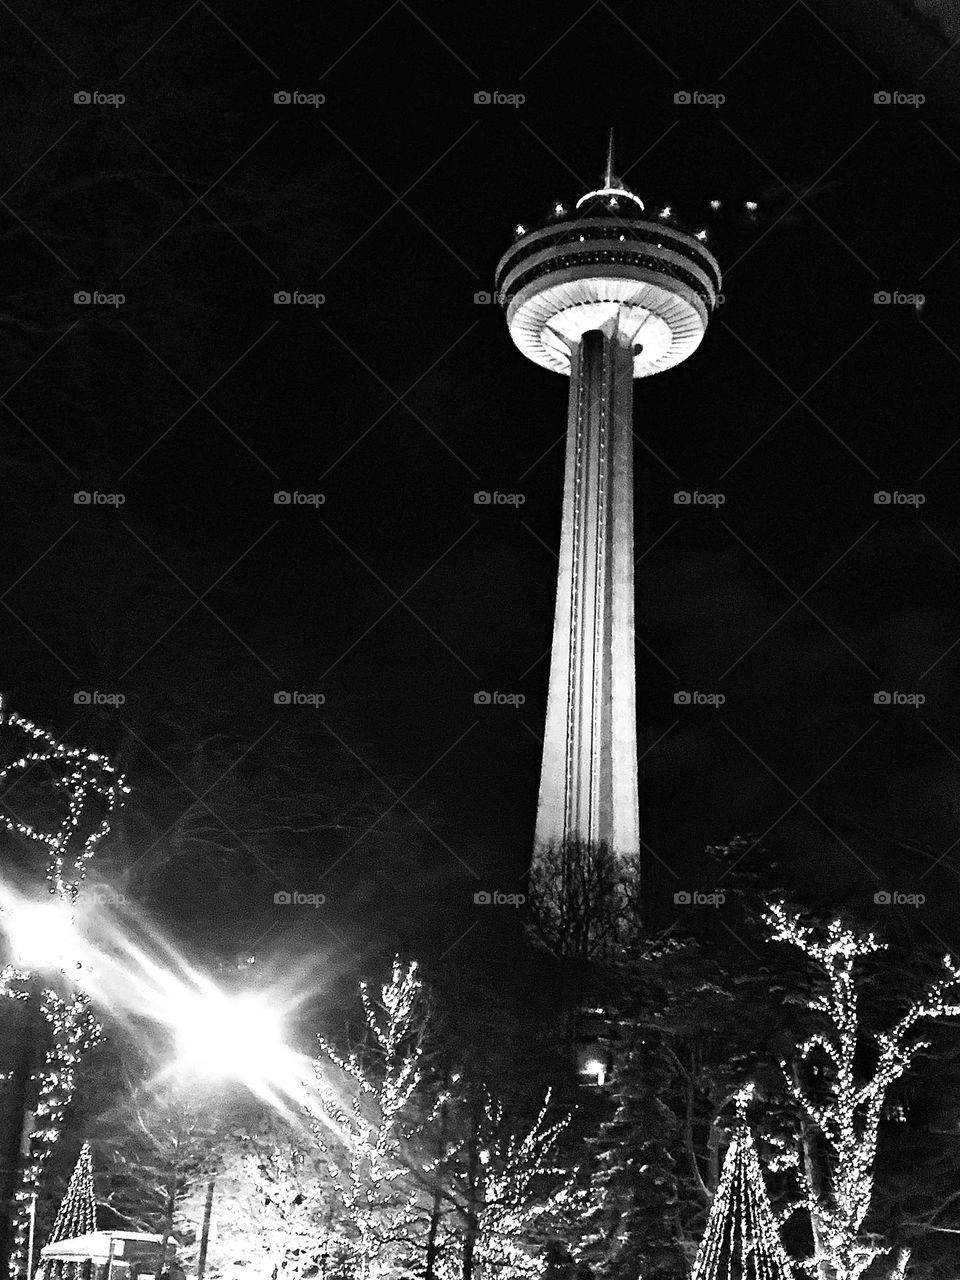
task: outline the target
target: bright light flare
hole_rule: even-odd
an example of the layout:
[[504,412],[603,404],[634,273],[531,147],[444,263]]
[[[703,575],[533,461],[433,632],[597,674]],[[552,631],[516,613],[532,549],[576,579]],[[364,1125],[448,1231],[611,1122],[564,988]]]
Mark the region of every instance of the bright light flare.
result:
[[68,967],[75,968],[80,960],[82,943],[73,925],[69,908],[61,901],[34,902],[4,895],[0,916],[0,927],[6,939],[12,964],[25,970],[50,971]]
[[113,923],[98,952],[89,991],[96,1004],[110,1011],[110,1017],[125,1022],[131,1035],[142,1036],[144,1019],[165,1030],[166,1052],[157,1045],[157,1072],[177,1076],[184,1087],[215,1081],[233,1081],[246,1087],[282,1115],[302,1106],[310,1091],[313,1064],[284,1041],[287,1019],[298,1003],[278,988],[251,991],[223,988],[192,967],[160,933],[148,928],[148,946],[143,946],[124,923]]
[[217,1080],[232,1079],[248,1082],[273,1081],[280,1075],[287,1055],[283,1040],[283,1029],[280,1015],[266,1000],[253,993],[230,994],[212,987],[196,992],[185,992],[174,1013],[174,1028],[177,1045],[177,1065],[180,1070],[203,1078]]

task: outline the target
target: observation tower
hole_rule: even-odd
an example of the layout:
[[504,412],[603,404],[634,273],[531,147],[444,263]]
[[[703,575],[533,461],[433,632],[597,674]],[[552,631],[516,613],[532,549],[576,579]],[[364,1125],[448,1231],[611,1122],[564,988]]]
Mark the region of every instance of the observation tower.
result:
[[581,196],[571,208],[557,203],[551,218],[537,228],[516,227],[514,243],[498,264],[495,287],[514,343],[529,360],[570,378],[561,544],[534,855],[565,842],[607,846],[615,855],[632,856],[640,849],[634,619],[633,380],[668,371],[694,353],[703,337],[722,284],[718,264],[703,242],[706,232],[689,233],[677,227],[670,208],[648,214],[642,200],[614,175],[612,130],[602,186]]

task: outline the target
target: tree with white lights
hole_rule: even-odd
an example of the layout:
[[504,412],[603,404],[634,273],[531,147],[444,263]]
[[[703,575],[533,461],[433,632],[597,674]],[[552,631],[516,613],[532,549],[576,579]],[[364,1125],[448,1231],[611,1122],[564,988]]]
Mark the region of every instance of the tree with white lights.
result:
[[[873,1036],[872,1067],[864,1073],[860,1055],[865,1038],[860,1022],[858,979],[864,961],[883,947],[872,934],[861,934],[837,919],[825,926],[808,925],[781,903],[772,904],[766,917],[771,939],[798,948],[816,969],[818,981],[806,1006],[818,1025],[790,1060],[782,1063],[787,1086],[801,1117],[800,1153],[788,1152],[778,1164],[796,1166],[802,1192],[798,1207],[810,1213],[814,1255],[804,1263],[806,1271],[822,1280],[858,1280],[877,1258],[891,1251],[863,1229],[873,1200],[878,1135],[889,1088],[905,1074],[927,1042],[915,1034],[920,1021],[960,1015],[960,965],[949,955],[943,959],[943,971],[889,1028]],[[910,1255],[902,1248],[891,1263],[890,1279],[901,1280]]]
[[[42,799],[31,798],[29,820],[17,815],[12,805],[22,808],[28,800],[24,791],[0,807],[0,827],[29,843],[40,845],[46,852],[45,880],[53,902],[44,912],[58,912],[56,927],[17,929],[16,904],[6,904],[1,921],[12,957],[0,971],[0,996],[36,1006],[33,1026],[44,1030],[43,1062],[36,1070],[28,1066],[29,1080],[21,1081],[24,1107],[32,1121],[14,1195],[13,1242],[8,1263],[11,1276],[19,1276],[25,1269],[30,1207],[76,1089],[78,1063],[101,1036],[83,991],[41,976],[45,967],[62,973],[75,956],[63,956],[63,938],[54,936],[71,923],[72,909],[88,863],[110,831],[111,817],[127,790],[122,779],[103,756],[63,743],[52,733],[8,709],[0,695],[0,725],[25,744],[0,771],[0,785],[7,796],[33,772]],[[50,938],[59,944],[50,956],[37,956],[37,945]],[[17,957],[14,934],[21,933],[29,954]],[[97,812],[91,819],[91,804]]]
[[406,1169],[401,1157],[404,1138],[403,1123],[421,1081],[427,998],[415,961],[404,967],[398,958],[394,961],[390,979],[381,987],[379,1001],[374,1000],[366,983],[360,985],[367,1035],[366,1050],[343,1055],[322,1036],[316,1070],[320,1106],[313,1123],[320,1148],[328,1157],[330,1171],[347,1218],[355,1234],[360,1273],[364,1280],[381,1273],[386,1249],[402,1254],[415,1216],[415,1195],[405,1183]]
[[768,1196],[753,1136],[746,1119],[746,1107],[751,1091],[745,1088],[737,1096],[737,1115],[733,1135],[726,1153],[719,1183],[714,1196],[705,1232],[700,1244],[692,1274],[693,1280],[793,1280],[791,1264],[780,1239],[777,1221]]
[[[376,1002],[367,986],[361,986],[367,1043],[345,1056],[323,1038],[317,1068],[321,1106],[313,1121],[354,1246],[358,1277],[418,1274],[430,1280],[489,1280],[507,1275],[520,1279],[541,1274],[541,1247],[566,1227],[575,1205],[571,1172],[558,1168],[558,1148],[569,1119],[552,1117],[549,1093],[526,1124],[511,1116],[469,1063],[451,1061],[451,1044],[437,1035],[430,1018],[430,1000],[415,963],[404,967],[398,959]],[[343,1233],[332,1233],[342,1245]]]
[[444,1225],[445,1246],[436,1274],[446,1280],[490,1280],[503,1275],[532,1280],[541,1274],[540,1246],[567,1223],[578,1202],[572,1172],[559,1167],[558,1146],[569,1122],[569,1115],[551,1120],[549,1092],[530,1125],[517,1126],[487,1090],[467,1090],[460,1108],[459,1140],[441,1161],[423,1168],[428,1180],[438,1177],[443,1201],[452,1210]]
[[84,1142],[59,1209],[48,1243],[52,1244],[67,1239],[72,1239],[97,1230],[96,1207],[91,1150],[89,1142]]
[[[246,1116],[241,1125],[230,1125],[230,1135],[220,1143],[216,1187],[215,1224],[206,1261],[207,1275],[235,1280],[245,1275],[280,1280],[315,1269],[321,1280],[328,1274],[330,1257],[337,1252],[339,1232],[338,1209],[325,1163],[297,1134],[287,1129],[264,1110]],[[180,1214],[185,1222],[201,1222],[206,1188],[200,1183],[185,1195]],[[184,1265],[190,1268],[196,1261],[198,1241],[187,1241],[181,1252]]]

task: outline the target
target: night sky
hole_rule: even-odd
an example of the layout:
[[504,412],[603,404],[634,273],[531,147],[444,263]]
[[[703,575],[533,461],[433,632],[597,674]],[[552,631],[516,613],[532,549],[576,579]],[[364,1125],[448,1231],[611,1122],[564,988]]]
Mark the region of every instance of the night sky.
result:
[[[752,831],[809,897],[850,901],[869,914],[878,889],[927,894],[909,927],[945,935],[955,914],[960,791],[960,515],[957,510],[960,361],[960,63],[935,21],[890,2],[531,6],[114,4],[105,0],[64,15],[36,6],[3,13],[8,108],[3,141],[3,418],[3,687],[14,708],[120,756],[136,797],[174,764],[170,743],[201,704],[235,706],[232,773],[269,809],[271,753],[287,722],[327,736],[312,782],[319,794],[341,761],[418,837],[417,866],[363,838],[344,856],[304,833],[285,846],[283,870],[226,895],[192,863],[151,886],[147,907],[158,918],[199,931],[212,918],[245,945],[293,927],[271,902],[277,886],[328,893],[323,915],[297,925],[332,947],[483,947],[494,913],[474,910],[475,889],[521,890],[533,832],[559,532],[567,383],[519,356],[497,307],[481,301],[517,221],[533,223],[597,183],[611,124],[620,174],[653,208],[669,203],[686,226],[705,226],[724,273],[724,299],[696,356],[636,389],[641,807],[650,918],[668,923],[676,891],[716,888],[703,848]],[[523,706],[475,706],[477,690],[523,695]],[[321,707],[276,705],[278,690],[324,695]],[[78,290],[125,295],[122,306],[74,304]],[[680,690],[724,695],[722,707],[675,704]],[[77,704],[77,690],[124,695],[123,706]],[[677,490],[723,495],[723,505],[676,505]],[[319,306],[274,304],[276,291],[324,295]],[[922,705],[876,705],[878,690],[925,697]],[[113,853],[117,876],[143,854],[135,841]],[[76,491],[123,495],[123,505],[74,503]],[[276,491],[324,496],[322,504],[276,505]],[[126,95],[123,104],[73,102],[79,91]],[[474,492],[497,490],[523,504],[476,505]],[[875,504],[876,491],[923,496],[923,503]],[[325,97],[323,104],[275,104],[276,92]],[[724,96],[720,105],[675,102],[678,92]],[[477,92],[524,96],[522,104],[474,102]],[[923,104],[874,101],[879,93],[925,96]],[[876,304],[878,292],[926,299]]]

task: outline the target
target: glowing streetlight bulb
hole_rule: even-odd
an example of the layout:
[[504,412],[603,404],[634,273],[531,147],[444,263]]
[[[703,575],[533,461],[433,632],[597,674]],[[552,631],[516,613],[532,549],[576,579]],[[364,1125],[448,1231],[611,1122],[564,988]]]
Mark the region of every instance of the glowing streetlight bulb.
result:
[[176,1014],[176,1030],[179,1066],[186,1072],[209,1079],[233,1079],[250,1083],[268,1081],[277,1075],[284,1055],[281,1020],[277,1012],[258,996],[250,994],[232,996],[216,989],[186,994]]
[[587,1076],[593,1077],[597,1085],[602,1087],[605,1082],[606,1070],[605,1064],[597,1059],[591,1059],[586,1062],[583,1067],[583,1074]]
[[60,903],[11,902],[3,908],[0,918],[0,925],[6,937],[12,962],[19,967],[31,970],[52,970],[77,962],[80,949],[80,944],[66,908]]

